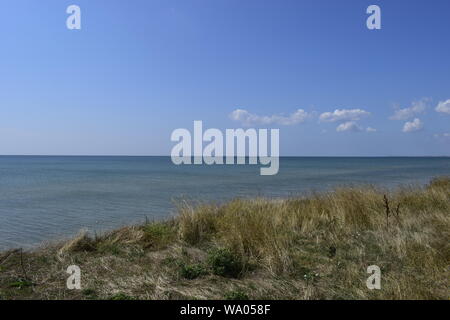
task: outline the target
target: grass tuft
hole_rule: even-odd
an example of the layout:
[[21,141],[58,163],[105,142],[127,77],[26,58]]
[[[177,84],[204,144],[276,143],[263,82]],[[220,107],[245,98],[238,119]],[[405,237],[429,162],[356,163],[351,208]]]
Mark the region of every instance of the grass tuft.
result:
[[189,280],[195,279],[199,277],[208,273],[207,269],[202,265],[200,264],[190,264],[180,263],[180,273],[181,277],[182,277]]
[[174,228],[171,224],[162,222],[155,222],[147,224],[143,227],[144,236],[143,237],[143,241],[146,247],[151,248],[156,250],[165,248],[170,244],[176,239],[176,232]]
[[244,291],[240,290],[234,290],[225,293],[224,298],[226,300],[249,300],[249,298],[247,294]]
[[243,271],[243,265],[239,257],[232,253],[229,249],[220,248],[216,248],[209,251],[208,262],[214,274],[220,276],[226,277],[237,278]]

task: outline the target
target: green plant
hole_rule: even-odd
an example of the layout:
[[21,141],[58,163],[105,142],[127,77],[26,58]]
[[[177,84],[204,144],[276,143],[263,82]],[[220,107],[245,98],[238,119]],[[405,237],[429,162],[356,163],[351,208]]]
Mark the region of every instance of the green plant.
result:
[[82,292],[83,295],[86,296],[87,299],[96,299],[97,295],[96,297],[96,292],[95,290],[90,288],[85,288],[87,289],[83,289]]
[[114,243],[104,243],[100,242],[97,246],[97,250],[101,253],[110,253],[114,255],[118,255],[122,252],[121,251],[118,245]]
[[180,266],[180,275],[184,278],[192,280],[201,276],[207,274],[207,271],[203,265],[199,264],[190,264],[192,265],[181,263]]
[[23,288],[30,287],[34,284],[30,281],[25,279],[18,279],[17,281],[10,283],[9,287],[21,289]]
[[225,292],[224,299],[227,300],[249,300],[249,298],[247,294],[243,291],[239,289],[237,290],[230,291],[226,293]]
[[117,294],[116,294],[110,297],[109,300],[134,300],[136,299],[123,293],[119,293]]
[[208,260],[207,260],[214,274],[220,276],[236,278],[242,273],[243,267],[241,260],[234,254],[228,249],[221,248],[217,248],[209,251]]

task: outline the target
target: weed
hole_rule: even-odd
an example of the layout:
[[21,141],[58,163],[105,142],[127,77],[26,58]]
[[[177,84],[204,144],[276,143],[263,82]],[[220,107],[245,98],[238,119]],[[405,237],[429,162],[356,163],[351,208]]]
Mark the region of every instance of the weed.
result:
[[230,291],[226,293],[225,292],[224,299],[227,300],[249,300],[249,298],[247,294],[243,291],[239,289],[237,290]]
[[203,265],[199,264],[190,264],[180,263],[180,274],[183,278],[188,279],[190,280],[195,279],[203,275],[207,274],[207,270],[206,269]]
[[221,276],[235,278],[239,277],[243,270],[243,266],[240,259],[228,249],[224,248],[216,248],[209,251],[208,262],[214,274]]

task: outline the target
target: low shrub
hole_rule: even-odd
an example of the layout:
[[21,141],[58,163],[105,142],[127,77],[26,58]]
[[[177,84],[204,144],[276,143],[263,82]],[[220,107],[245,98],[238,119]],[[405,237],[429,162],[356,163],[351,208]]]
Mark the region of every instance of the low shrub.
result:
[[249,298],[247,294],[243,291],[239,289],[237,290],[230,291],[226,293],[225,292],[224,299],[227,300],[249,300]]
[[207,274],[207,270],[206,269],[203,265],[199,264],[189,264],[181,263],[180,266],[180,274],[183,278],[188,279],[190,280],[195,279],[203,275]]
[[243,265],[240,258],[233,254],[229,249],[223,248],[217,248],[209,251],[209,252],[207,261],[211,268],[213,273],[220,276],[227,277],[236,278],[240,276],[243,270]]

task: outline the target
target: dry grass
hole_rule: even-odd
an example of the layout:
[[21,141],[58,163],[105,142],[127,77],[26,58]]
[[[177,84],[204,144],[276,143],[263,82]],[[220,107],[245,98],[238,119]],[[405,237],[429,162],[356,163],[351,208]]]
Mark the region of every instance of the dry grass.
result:
[[[11,299],[217,299],[228,297],[248,297],[252,299],[448,299],[450,248],[450,177],[436,179],[424,187],[405,187],[391,193],[371,187],[342,188],[326,194],[312,194],[306,197],[272,200],[261,198],[248,200],[236,199],[222,205],[209,204],[192,206],[187,203],[180,204],[178,216],[174,220],[123,228],[95,238],[82,233],[71,241],[28,252],[13,251],[0,253],[0,298]],[[83,290],[66,290],[66,268],[73,264],[81,266]],[[366,288],[367,266],[376,264],[382,269],[381,290],[370,290]]]

